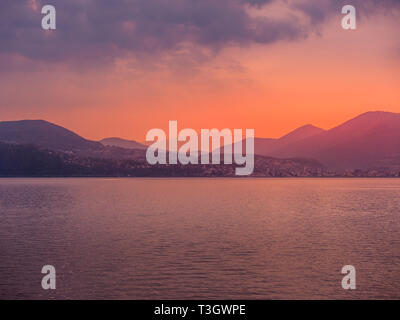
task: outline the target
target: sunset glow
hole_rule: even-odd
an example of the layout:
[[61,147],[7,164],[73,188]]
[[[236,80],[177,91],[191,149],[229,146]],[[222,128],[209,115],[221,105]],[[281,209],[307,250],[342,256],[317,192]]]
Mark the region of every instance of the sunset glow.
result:
[[[176,44],[145,53],[131,44],[125,49],[102,61],[98,56],[92,47],[84,48],[76,56],[54,57],[41,57],[34,53],[24,53],[25,48],[17,48],[11,53],[5,47],[0,51],[2,70],[0,80],[1,120],[44,119],[69,128],[89,139],[97,140],[109,136],[115,136],[144,141],[147,130],[157,127],[166,128],[169,120],[177,120],[182,126],[197,129],[202,127],[231,128],[254,128],[258,137],[278,137],[302,125],[309,123],[327,129],[363,112],[374,110],[400,112],[400,95],[398,74],[400,74],[399,11],[390,13],[373,6],[360,10],[357,30],[343,30],[340,25],[342,16],[340,11],[321,5],[321,14],[325,15],[321,21],[310,22],[313,18],[295,7],[275,2],[262,7],[242,7],[251,16],[266,16],[278,19],[289,19],[289,14],[296,14],[303,34],[262,43],[241,40],[211,44],[177,34]],[[138,25],[133,19],[121,18],[120,23],[125,41],[135,41]],[[41,40],[51,55],[52,41],[62,36],[62,29],[68,22],[60,19],[58,29]],[[76,13],[76,18],[84,25],[92,11]],[[38,1],[29,1],[28,7],[37,15]],[[142,46],[158,40],[148,36]],[[80,32],[73,29],[72,34]]]

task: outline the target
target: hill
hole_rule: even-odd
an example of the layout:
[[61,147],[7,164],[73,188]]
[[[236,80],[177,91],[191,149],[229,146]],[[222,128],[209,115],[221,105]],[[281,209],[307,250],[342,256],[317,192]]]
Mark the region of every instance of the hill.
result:
[[147,149],[147,146],[144,145],[133,140],[127,140],[120,138],[113,137],[111,138],[107,138],[103,139],[99,142],[105,146],[111,146],[123,148],[128,149]]
[[365,169],[380,166],[383,162],[387,165],[391,163],[399,165],[400,161],[400,114],[378,111],[374,112],[368,112],[358,116],[332,129],[298,141],[289,143],[274,150],[270,155],[280,157],[305,157],[317,159],[330,168],[339,170],[360,169]]
[[[291,143],[295,143],[309,137],[317,135],[325,131],[320,128],[316,127],[312,125],[306,125],[296,129],[281,137],[277,139],[269,138],[262,138],[254,137],[254,146],[255,154],[259,155],[268,156],[273,156],[276,154],[276,150],[278,150]],[[243,144],[243,152],[246,152],[245,144]],[[223,152],[223,146],[220,151]]]
[[98,142],[90,141],[85,139],[73,132],[60,126],[51,123],[43,120],[23,120],[21,121],[10,121],[0,122],[0,141],[18,144],[30,144],[55,150],[71,151],[92,150],[99,150],[103,148],[103,145]]

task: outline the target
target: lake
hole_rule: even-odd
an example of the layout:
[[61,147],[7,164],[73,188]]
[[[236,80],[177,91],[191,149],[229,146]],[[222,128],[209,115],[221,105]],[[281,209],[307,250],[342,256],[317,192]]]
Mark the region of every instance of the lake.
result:
[[[0,299],[362,299],[400,299],[400,179],[331,179],[179,178],[174,179],[140,178],[105,179],[99,178],[31,179],[0,179]],[[54,265],[57,275],[57,290],[42,290],[41,285],[43,265]],[[356,269],[357,290],[344,290],[341,285],[342,277],[341,270],[344,265],[353,265]]]

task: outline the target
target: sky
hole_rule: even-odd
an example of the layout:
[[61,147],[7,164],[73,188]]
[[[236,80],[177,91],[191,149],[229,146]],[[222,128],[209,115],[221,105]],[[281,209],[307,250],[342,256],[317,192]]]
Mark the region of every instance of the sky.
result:
[[[44,119],[68,128],[89,139],[97,140],[107,137],[119,137],[144,141],[147,131],[153,128],[168,129],[168,120],[177,120],[179,129],[223,128],[254,129],[257,137],[278,137],[302,125],[309,124],[328,129],[364,112],[378,110],[400,112],[400,0],[130,0],[2,0],[0,4],[0,120]],[[41,30],[41,7],[51,3],[56,8],[57,30]],[[351,3],[357,9],[357,30],[343,30],[341,7]]]

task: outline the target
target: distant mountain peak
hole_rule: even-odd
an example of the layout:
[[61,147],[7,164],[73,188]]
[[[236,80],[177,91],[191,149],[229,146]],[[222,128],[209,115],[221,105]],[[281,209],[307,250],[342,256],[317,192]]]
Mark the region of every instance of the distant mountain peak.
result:
[[51,149],[69,151],[78,150],[99,149],[104,147],[100,143],[87,140],[73,132],[65,128],[44,120],[22,120],[18,121],[8,121],[0,122],[0,141],[21,144],[31,144]]
[[5,125],[17,125],[15,126],[22,125],[47,125],[61,127],[57,125],[45,120],[39,119],[22,119],[24,120],[8,121],[1,121],[0,124]]
[[105,138],[99,141],[102,145],[107,146],[113,146],[128,149],[145,149],[148,147],[146,146],[133,140],[127,140],[122,138],[116,137],[112,137],[108,138]]
[[377,163],[396,164],[400,163],[399,151],[400,149],[400,114],[382,111],[373,111],[364,113],[341,124],[329,130],[295,143],[288,144],[277,150],[273,155],[279,157],[308,157],[316,159],[320,161],[329,168],[345,170],[346,169],[363,169],[375,166]]
[[363,113],[358,116],[359,117],[367,116],[372,115],[400,115],[399,113],[395,113],[381,110],[376,110],[374,111],[368,111]]
[[352,121],[365,120],[384,120],[392,118],[396,118],[400,117],[400,113],[395,113],[384,111],[370,111],[363,113],[353,118],[346,122]]
[[300,127],[293,131],[295,131],[301,129],[315,128],[319,129],[321,129],[311,124],[306,124]]
[[317,127],[311,124],[306,124],[292,131],[278,139],[279,142],[284,144],[288,143],[292,143],[315,135],[323,132],[326,130]]
[[379,126],[387,126],[393,124],[397,125],[400,118],[400,113],[395,113],[383,111],[370,111],[359,115],[330,130],[337,131],[346,130],[355,130],[359,131],[360,130],[364,131]]

